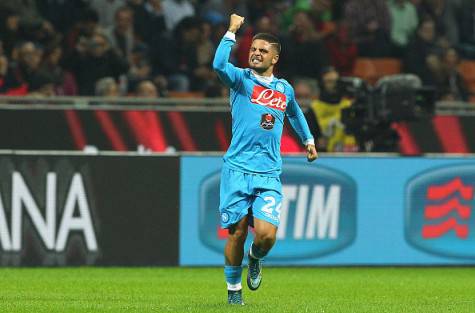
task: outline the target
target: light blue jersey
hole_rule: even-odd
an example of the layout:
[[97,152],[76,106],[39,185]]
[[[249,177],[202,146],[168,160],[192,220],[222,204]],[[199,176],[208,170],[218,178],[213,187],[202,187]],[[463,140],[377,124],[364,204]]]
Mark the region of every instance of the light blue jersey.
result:
[[228,32],[221,41],[217,49],[213,63],[213,67],[224,84],[230,88],[230,97],[232,120],[232,140],[229,148],[224,157],[225,166],[240,172],[273,177],[278,177],[281,172],[282,161],[280,154],[280,146],[285,114],[287,117],[303,144],[314,141],[304,116],[296,100],[293,88],[286,80],[273,77],[267,81],[254,73],[249,69],[238,68],[229,62],[231,48],[235,43],[234,34]]

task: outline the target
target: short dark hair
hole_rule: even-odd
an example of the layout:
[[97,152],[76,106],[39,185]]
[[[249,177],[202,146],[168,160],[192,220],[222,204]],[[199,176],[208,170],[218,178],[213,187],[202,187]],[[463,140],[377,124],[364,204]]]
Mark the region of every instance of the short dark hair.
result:
[[281,51],[281,44],[278,38],[272,34],[268,33],[257,33],[252,39],[252,41],[257,40],[257,39],[266,41],[272,45],[276,50],[279,55]]

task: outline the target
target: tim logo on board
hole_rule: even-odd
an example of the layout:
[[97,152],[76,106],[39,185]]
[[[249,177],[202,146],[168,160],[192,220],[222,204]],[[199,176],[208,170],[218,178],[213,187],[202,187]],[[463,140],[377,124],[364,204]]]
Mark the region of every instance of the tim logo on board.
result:
[[[302,164],[286,164],[283,168],[282,182],[284,198],[281,204],[280,225],[277,235],[279,241],[269,259],[276,260],[283,260],[291,258],[313,258],[332,253],[349,246],[354,241],[356,234],[356,184],[352,178],[339,171],[319,165],[313,166]],[[200,239],[205,246],[217,252],[222,252],[227,234],[227,230],[220,229],[220,217],[218,213],[220,172],[216,172],[203,180],[200,189],[200,213],[199,217]],[[252,236],[248,237],[249,244]]]
[[415,247],[430,253],[444,256],[466,258],[475,258],[475,218],[474,214],[475,170],[475,165],[454,165],[423,172],[410,180],[406,188],[406,227],[405,231],[407,241]]

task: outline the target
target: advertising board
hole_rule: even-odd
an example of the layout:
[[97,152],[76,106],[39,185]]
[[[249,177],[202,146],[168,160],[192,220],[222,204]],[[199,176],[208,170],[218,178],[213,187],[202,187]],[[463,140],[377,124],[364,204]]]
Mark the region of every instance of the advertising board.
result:
[[104,156],[44,155],[0,155],[0,264],[7,266],[119,265],[176,265],[178,257],[178,179],[179,157],[139,156]]
[[[389,157],[324,157],[311,164],[301,157],[285,157],[283,161],[282,181],[284,198],[281,208],[281,223],[277,234],[278,240],[275,247],[266,259],[266,263],[277,265],[418,265],[475,264],[474,242],[475,238],[475,217],[472,212],[474,204],[473,189],[475,185],[475,158],[437,158],[423,157],[411,158]],[[180,265],[221,265],[223,261],[223,252],[227,231],[220,228],[220,217],[218,212],[221,157],[185,156],[181,161]],[[247,248],[252,240],[252,234],[246,244]]]

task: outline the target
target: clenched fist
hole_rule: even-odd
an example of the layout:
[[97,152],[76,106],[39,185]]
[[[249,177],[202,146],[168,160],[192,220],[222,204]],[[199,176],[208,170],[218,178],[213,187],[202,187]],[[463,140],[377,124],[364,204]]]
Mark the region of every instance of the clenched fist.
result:
[[241,27],[244,22],[244,17],[240,16],[236,14],[232,14],[230,17],[230,22],[229,29],[227,29],[231,32],[236,33],[239,28]]
[[315,145],[311,144],[309,144],[306,146],[307,154],[307,158],[308,162],[311,162],[318,158],[318,154],[316,150]]

